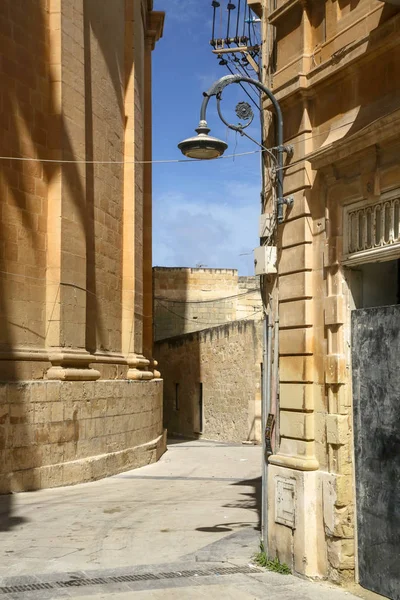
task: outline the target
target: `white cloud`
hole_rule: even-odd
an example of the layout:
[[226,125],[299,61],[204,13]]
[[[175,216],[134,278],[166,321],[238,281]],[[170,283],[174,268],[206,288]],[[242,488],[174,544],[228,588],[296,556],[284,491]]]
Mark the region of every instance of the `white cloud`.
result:
[[183,23],[190,21],[194,18],[199,16],[199,4],[197,0],[158,0],[157,5],[157,10],[165,10],[169,21],[170,20]]
[[209,89],[213,83],[221,77],[221,73],[218,74],[217,70],[212,72],[210,72],[202,74],[197,74],[196,77],[199,80],[201,89],[203,91],[205,91]]
[[231,182],[222,187],[222,192],[215,191],[203,194],[177,193],[169,192],[154,200],[154,226],[153,230],[154,264],[158,266],[182,266],[193,267],[200,263],[211,268],[237,268],[243,274],[253,274],[253,263],[252,250],[258,243],[259,188],[238,182]]

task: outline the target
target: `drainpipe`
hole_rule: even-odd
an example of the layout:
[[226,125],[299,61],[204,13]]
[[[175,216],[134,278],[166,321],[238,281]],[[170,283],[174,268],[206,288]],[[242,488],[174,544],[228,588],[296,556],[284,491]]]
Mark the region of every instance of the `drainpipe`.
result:
[[279,291],[278,288],[276,293],[275,312],[274,337],[274,368],[272,386],[274,391],[275,405],[275,441],[274,454],[278,453],[280,444],[280,399],[279,376]]
[[261,539],[263,543],[265,551],[268,557],[268,512],[267,508],[268,502],[268,459],[266,439],[266,427],[268,416],[271,411],[271,392],[272,370],[272,339],[269,315],[265,314],[263,325],[263,369],[262,392],[262,479],[261,534]]

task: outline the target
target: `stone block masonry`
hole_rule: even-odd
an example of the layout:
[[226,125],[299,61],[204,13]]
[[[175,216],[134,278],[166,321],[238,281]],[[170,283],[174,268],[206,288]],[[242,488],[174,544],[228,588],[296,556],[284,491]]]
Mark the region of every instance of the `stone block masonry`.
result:
[[[162,382],[152,357],[151,200],[151,58],[155,44],[162,34],[164,14],[154,11],[151,0],[5,0],[0,3],[0,73],[3,83],[0,93],[0,155],[31,160],[0,160],[0,383],[0,492],[36,489],[96,479],[155,460],[166,449],[162,422]],[[146,160],[146,167],[132,162]]]
[[262,350],[262,321],[243,320],[156,342],[154,352],[164,376],[164,423],[170,434],[177,434],[191,437],[202,437],[216,440],[238,442],[249,440],[259,442],[261,438],[261,372]]
[[165,450],[165,434],[160,400],[162,393],[162,380],[144,382],[103,380],[92,382],[69,382],[43,381],[0,384],[0,441],[2,445],[2,461],[0,467],[0,493],[15,492],[68,485],[93,480],[150,463],[158,459]]
[[262,318],[262,305],[259,287],[259,278],[254,276],[244,277],[239,277],[236,269],[183,268],[153,267],[154,295],[154,330],[155,340],[165,339],[193,331],[198,331],[230,322],[247,318],[256,319]]
[[[284,221],[278,229],[278,277],[266,284],[266,293],[275,298],[279,320],[279,445],[270,458],[268,488],[269,550],[303,576],[329,578],[339,583],[354,579],[362,562],[360,541],[363,529],[355,525],[355,517],[362,519],[354,484],[361,481],[354,456],[351,311],[368,305],[368,289],[383,304],[395,304],[397,296],[397,280],[392,275],[381,280],[372,273],[385,272],[385,261],[398,261],[400,250],[397,239],[399,211],[391,208],[393,202],[398,206],[400,175],[398,166],[400,39],[400,8],[391,2],[342,0],[299,2],[283,0],[277,3],[262,3],[263,36],[268,39],[272,28],[275,32],[274,52],[264,44],[265,85],[274,91],[283,113],[284,142],[294,146],[294,157],[285,167],[284,195],[294,197],[293,207],[286,211]],[[265,96],[265,139],[273,139],[270,115],[274,108]],[[272,211],[273,201],[267,193],[264,206],[265,213]],[[382,518],[382,530],[387,525]]]

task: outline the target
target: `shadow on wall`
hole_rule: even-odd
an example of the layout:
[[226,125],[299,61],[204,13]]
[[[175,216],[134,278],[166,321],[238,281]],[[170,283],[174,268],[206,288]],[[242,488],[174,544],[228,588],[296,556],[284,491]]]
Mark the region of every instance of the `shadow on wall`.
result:
[[[184,372],[178,369],[178,374],[171,376],[165,372],[162,360],[159,366],[164,383],[163,402],[164,425],[167,429],[170,435],[179,434],[186,435],[192,438],[200,437],[203,430],[203,384],[201,379],[200,350],[199,342],[191,346],[190,372]],[[193,329],[193,318],[191,318],[188,302],[189,298],[188,290],[189,286],[189,269],[183,268],[179,270],[160,269],[162,280],[159,281],[153,268],[154,312],[155,320],[154,324],[155,334],[154,338],[157,339],[156,330],[156,320],[163,322],[163,330],[173,332],[173,336],[179,336]],[[174,302],[168,302],[158,299],[158,295],[163,296],[168,289],[173,290]]]
[[[96,280],[94,214],[94,171],[90,165],[86,170],[81,165],[40,162],[40,159],[93,159],[93,145],[91,52],[94,38],[110,74],[121,115],[124,121],[124,82],[118,77],[133,66],[123,64],[114,49],[105,22],[115,17],[114,4],[106,0],[84,0],[84,80],[86,128],[84,146],[76,144],[71,127],[59,105],[59,72],[50,38],[48,9],[52,4],[43,0],[3,0],[0,4],[0,51],[1,59],[0,120],[2,131],[0,138],[0,155],[5,156],[38,156],[39,162],[0,160],[0,350],[3,354],[0,361],[0,382],[43,379],[49,364],[17,363],[9,358],[16,346],[45,348],[50,321],[45,318],[46,295],[47,239],[48,208],[47,197],[49,188],[62,177],[66,192],[62,202],[70,202],[71,216],[81,225],[86,244],[86,289],[61,284],[54,296],[54,306],[64,294],[87,294],[88,329],[86,333],[87,349],[92,350],[102,342],[104,331],[101,312],[96,293]],[[34,468],[42,464],[40,443],[32,414],[27,414],[27,406],[18,401],[18,388],[12,396],[1,395],[6,388],[0,385],[0,475],[3,490],[8,480],[14,489],[24,490],[27,483],[25,472],[29,472],[29,487],[38,487]],[[12,516],[12,495],[1,497],[0,514],[0,527],[3,531],[23,522],[22,518]],[[111,169],[123,169],[119,164]]]
[[[390,61],[381,60],[382,68],[374,70],[370,77],[363,77],[355,78],[353,72],[339,82],[335,81],[332,85],[332,90],[315,96],[315,106],[313,112],[313,129],[317,131],[320,126],[325,134],[316,136],[314,151],[325,143],[339,139],[344,139],[359,131],[374,120],[397,109],[399,105],[400,97],[398,82],[400,74],[400,57],[394,58],[392,54]],[[371,31],[371,40],[365,52],[370,51],[374,43],[374,34],[378,28],[382,26],[400,12],[400,7],[386,3],[382,4],[382,12],[376,28]],[[345,15],[358,7],[360,0],[339,0],[339,8]],[[332,132],[326,129],[325,123],[332,123]],[[342,53],[338,50],[336,60],[340,62]],[[327,101],[329,97],[333,98],[331,102]],[[348,121],[349,127],[344,126]],[[393,48],[389,51],[393,54]]]
[[258,281],[255,277],[239,278],[235,269],[176,268],[153,267],[155,346],[155,355],[159,363],[164,382],[164,424],[170,435],[180,435],[190,437],[203,436],[215,440],[235,442],[260,440],[260,428],[262,339],[261,322],[259,316],[262,312]]

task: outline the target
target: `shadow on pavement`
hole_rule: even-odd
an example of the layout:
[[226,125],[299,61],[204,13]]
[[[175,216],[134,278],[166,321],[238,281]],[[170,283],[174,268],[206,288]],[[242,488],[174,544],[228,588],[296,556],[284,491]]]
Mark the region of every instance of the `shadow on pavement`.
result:
[[257,511],[258,519],[258,523],[256,529],[259,530],[261,529],[261,510],[262,488],[262,481],[261,476],[252,479],[235,482],[231,485],[240,486],[252,487],[254,489],[250,492],[245,492],[241,495],[248,497],[238,502],[229,504],[224,506],[228,507],[243,508]]
[[26,523],[27,519],[17,516],[13,516],[13,498],[11,494],[0,496],[0,531],[9,531],[21,524]]
[[257,477],[249,480],[236,481],[230,485],[238,486],[251,487],[254,489],[250,492],[243,492],[241,495],[247,497],[233,502],[222,505],[226,508],[242,508],[248,510],[257,511],[258,520],[257,524],[245,522],[228,523],[226,522],[218,524],[212,527],[204,527],[196,528],[196,531],[207,532],[227,532],[247,527],[251,527],[259,532],[261,528],[261,506],[262,484],[261,477]]
[[[196,531],[211,533],[215,532],[216,533],[231,532],[238,529],[244,528],[253,527],[254,523],[242,522],[235,522],[229,523],[225,522],[211,527],[204,527],[196,528]],[[258,528],[253,529],[259,529]]]

